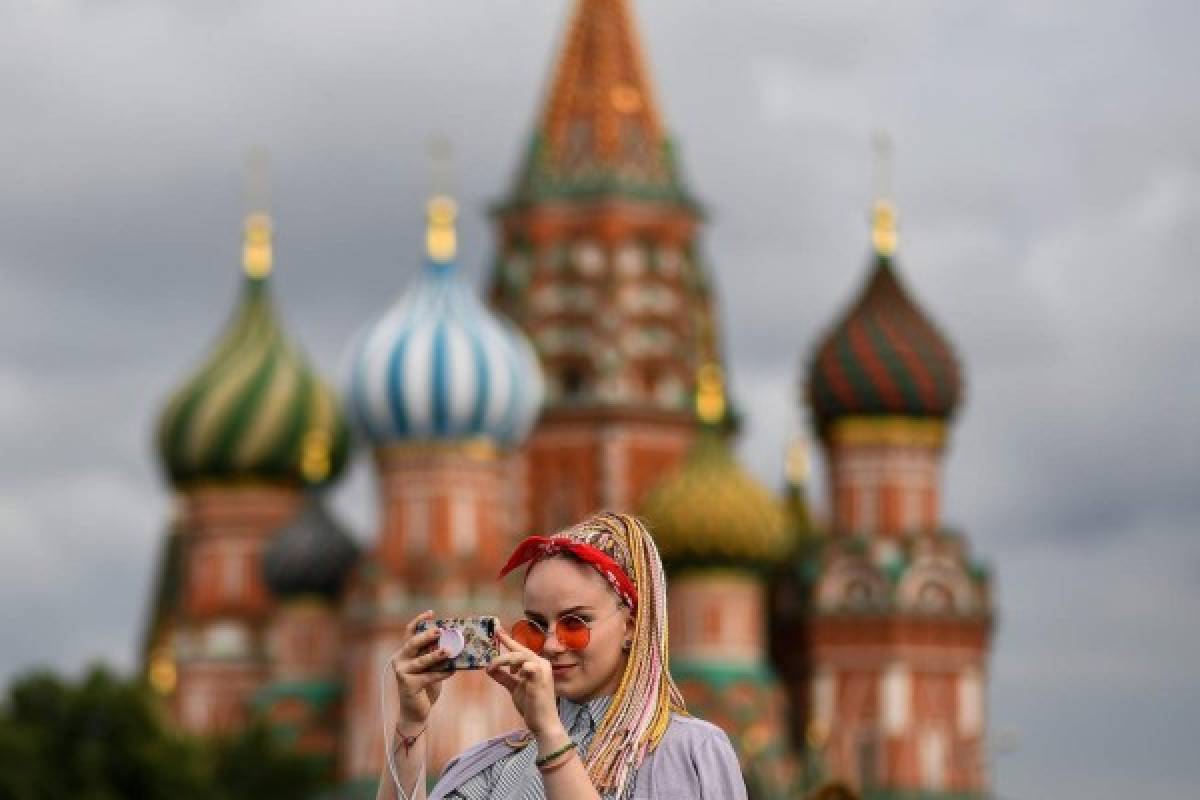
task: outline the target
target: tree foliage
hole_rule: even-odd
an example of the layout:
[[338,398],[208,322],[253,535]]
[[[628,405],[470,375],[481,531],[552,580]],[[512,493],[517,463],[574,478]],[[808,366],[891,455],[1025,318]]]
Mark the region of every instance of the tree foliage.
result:
[[141,683],[122,679],[102,667],[95,667],[75,685],[47,672],[32,673],[14,681],[0,710],[0,799],[5,800],[126,800],[130,798],[185,800],[256,800],[312,797],[325,785],[325,768],[319,762],[288,750],[260,723],[228,738],[202,739],[178,734],[167,725],[156,698]]

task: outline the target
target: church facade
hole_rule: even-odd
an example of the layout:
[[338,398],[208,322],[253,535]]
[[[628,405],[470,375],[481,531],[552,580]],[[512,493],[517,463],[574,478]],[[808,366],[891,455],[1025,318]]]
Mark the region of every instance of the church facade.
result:
[[[272,301],[272,230],[265,212],[246,219],[241,298],[215,349],[165,404],[158,427],[159,454],[177,502],[163,548],[144,647],[145,672],[180,728],[200,735],[229,731],[261,716],[297,747],[326,759],[350,796],[372,796],[383,758],[381,682],[407,619],[429,607],[444,615],[492,613],[509,622],[521,612],[518,587],[496,581],[498,566],[521,536],[559,529],[600,508],[636,513],[646,520],[668,567],[672,670],[692,710],[730,733],[754,798],[802,797],[839,784],[872,799],[987,797],[987,674],[993,613],[990,576],[940,516],[942,459],[962,392],[961,369],[950,344],[904,286],[896,259],[895,209],[882,197],[873,208],[869,262],[862,289],[801,361],[797,402],[809,419],[830,479],[822,514],[811,513],[807,499],[808,454],[797,444],[778,493],[744,471],[732,449],[739,415],[728,397],[714,276],[703,249],[704,210],[688,186],[659,110],[628,0],[576,0],[535,127],[506,200],[493,211],[496,251],[485,297],[479,297],[458,271],[455,202],[440,194],[429,201],[424,267],[390,307],[363,309],[364,328],[348,349],[349,375],[337,390],[318,376],[282,326]],[[519,724],[505,693],[476,671],[448,681],[430,725],[431,773],[468,745]],[[353,538],[330,512],[325,499],[353,452],[372,461],[377,486],[379,530]]]

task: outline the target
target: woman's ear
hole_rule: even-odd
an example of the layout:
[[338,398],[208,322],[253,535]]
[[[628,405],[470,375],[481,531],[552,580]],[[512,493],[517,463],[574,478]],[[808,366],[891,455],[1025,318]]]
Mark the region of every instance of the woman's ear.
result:
[[625,615],[625,621],[623,641],[622,646],[624,650],[628,651],[631,649],[635,631],[635,614],[631,611],[627,611]]

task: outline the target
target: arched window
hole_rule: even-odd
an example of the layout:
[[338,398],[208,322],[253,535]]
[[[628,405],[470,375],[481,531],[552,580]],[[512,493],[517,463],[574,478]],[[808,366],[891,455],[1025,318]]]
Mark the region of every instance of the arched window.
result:
[[917,596],[917,608],[922,611],[932,613],[945,613],[953,610],[954,603],[952,594],[948,587],[935,581],[927,581],[919,590]]
[[561,374],[561,384],[563,397],[566,399],[577,399],[583,395],[586,387],[586,379],[582,371],[579,367],[571,365],[564,368]]
[[646,397],[654,397],[660,379],[660,371],[656,366],[648,365],[641,370],[642,384],[644,392]]
[[873,593],[869,584],[865,580],[856,579],[851,581],[846,585],[845,596],[845,604],[848,609],[858,610],[869,608],[873,603]]

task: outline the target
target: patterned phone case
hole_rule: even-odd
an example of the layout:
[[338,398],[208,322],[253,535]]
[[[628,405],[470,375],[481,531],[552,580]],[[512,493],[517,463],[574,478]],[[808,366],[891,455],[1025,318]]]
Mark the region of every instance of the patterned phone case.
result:
[[415,632],[420,633],[435,624],[438,629],[457,628],[462,635],[464,642],[463,650],[454,658],[441,663],[436,669],[453,671],[465,669],[483,669],[499,654],[496,633],[498,622],[497,616],[479,616],[477,617],[461,617],[420,621]]

